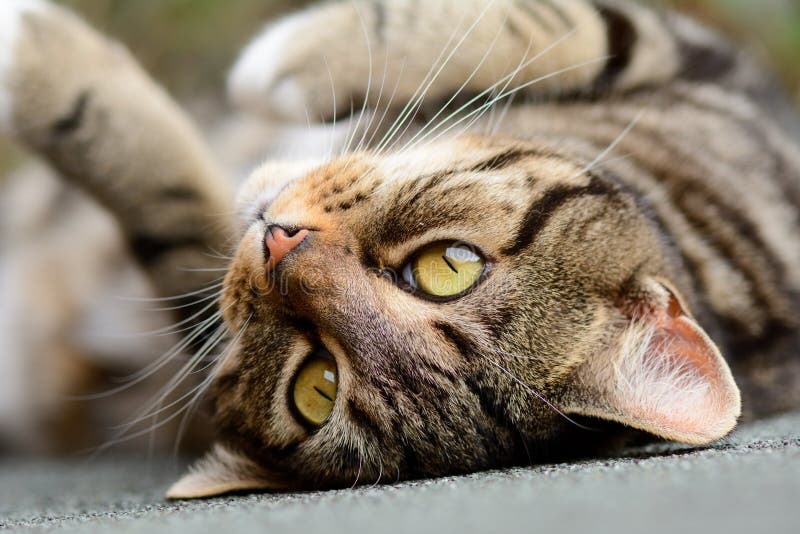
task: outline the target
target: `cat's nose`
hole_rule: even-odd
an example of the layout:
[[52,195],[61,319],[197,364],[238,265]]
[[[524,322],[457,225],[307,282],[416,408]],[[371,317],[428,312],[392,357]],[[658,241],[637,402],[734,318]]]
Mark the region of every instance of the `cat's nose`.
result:
[[287,254],[294,249],[309,235],[308,229],[285,228],[278,225],[269,225],[265,235],[266,255],[266,268],[268,271],[274,269]]

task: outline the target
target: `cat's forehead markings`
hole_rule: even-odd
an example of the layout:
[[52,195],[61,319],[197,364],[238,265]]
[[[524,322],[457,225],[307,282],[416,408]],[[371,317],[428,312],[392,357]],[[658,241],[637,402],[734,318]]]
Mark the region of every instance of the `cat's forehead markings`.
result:
[[378,164],[381,174],[386,177],[386,183],[395,183],[409,180],[413,180],[425,175],[449,169],[457,165],[465,159],[471,159],[475,157],[474,153],[465,153],[463,143],[459,142],[441,143],[419,147],[410,150],[394,153],[380,159]]
[[554,155],[529,153],[519,162],[515,162],[495,171],[481,170],[467,171],[472,167],[477,167],[507,151],[518,150],[524,154],[526,149],[513,146],[493,145],[489,146],[470,139],[461,139],[455,141],[440,143],[408,151],[400,152],[382,158],[376,165],[385,179],[384,185],[396,185],[438,174],[449,174],[448,180],[475,182],[477,172],[481,182],[488,184],[493,183],[500,184],[511,178],[523,175],[534,178],[540,188],[545,188],[557,185],[574,187],[586,185],[589,179],[584,168],[574,162]]

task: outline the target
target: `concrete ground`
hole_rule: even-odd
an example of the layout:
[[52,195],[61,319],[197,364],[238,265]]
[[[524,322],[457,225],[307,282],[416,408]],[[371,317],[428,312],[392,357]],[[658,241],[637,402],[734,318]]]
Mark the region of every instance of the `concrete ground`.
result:
[[166,502],[161,495],[178,474],[182,468],[169,460],[108,459],[92,461],[0,462],[0,530],[23,531],[136,532],[295,532],[307,534],[348,534],[372,532],[447,533],[492,532],[671,533],[800,533],[800,412],[746,426],[723,443],[709,449],[695,450],[663,445],[632,452],[624,458],[526,468],[352,490],[311,493],[250,495],[189,502]]

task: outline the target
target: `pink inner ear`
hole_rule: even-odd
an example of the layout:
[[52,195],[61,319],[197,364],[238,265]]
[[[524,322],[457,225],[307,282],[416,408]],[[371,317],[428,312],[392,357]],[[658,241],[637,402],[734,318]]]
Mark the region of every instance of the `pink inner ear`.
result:
[[670,359],[677,365],[687,365],[699,375],[712,381],[719,370],[717,351],[706,337],[699,333],[691,320],[681,315],[672,315],[672,307],[669,314],[662,312],[657,324],[658,330],[658,339],[653,340],[651,351],[658,353],[670,353]]
[[724,437],[735,427],[741,409],[739,392],[728,366],[715,345],[689,314],[688,308],[675,288],[667,281],[650,280],[666,292],[666,301],[632,302],[622,306],[628,317],[628,327],[616,332],[616,342],[578,369],[569,402],[565,408],[569,412],[616,421],[667,439],[698,445],[707,444]]
[[655,321],[656,332],[633,367],[626,367],[625,387],[616,389],[616,403],[630,419],[629,424],[667,438],[690,443],[706,443],[721,438],[733,428],[740,411],[738,390],[727,366],[713,343],[692,319],[683,314],[682,308],[671,299],[669,309],[658,312]]

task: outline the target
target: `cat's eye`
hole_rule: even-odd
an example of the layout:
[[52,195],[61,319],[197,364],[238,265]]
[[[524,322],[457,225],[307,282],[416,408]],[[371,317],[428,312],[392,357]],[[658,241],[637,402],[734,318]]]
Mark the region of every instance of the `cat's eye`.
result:
[[313,426],[320,426],[326,421],[333,409],[337,393],[337,369],[336,364],[332,357],[315,355],[305,362],[294,379],[292,390],[292,400],[297,412],[305,422]]
[[485,261],[475,248],[464,243],[448,242],[439,242],[427,246],[418,251],[404,267],[402,271],[402,275],[406,283],[416,290],[433,297],[444,298],[458,296],[472,288],[481,278],[485,269]]

